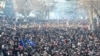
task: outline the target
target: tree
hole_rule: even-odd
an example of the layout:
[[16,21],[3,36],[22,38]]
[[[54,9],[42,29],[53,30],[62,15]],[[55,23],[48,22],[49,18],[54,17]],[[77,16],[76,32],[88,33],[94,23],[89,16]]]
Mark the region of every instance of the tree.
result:
[[78,1],[82,8],[83,6],[84,8],[89,14],[89,18],[90,24],[94,25],[93,24],[92,22],[94,21],[92,21],[94,17],[95,17],[99,18],[100,21],[100,6],[99,7],[100,1],[98,0],[85,0],[87,1],[83,0],[78,0]]
[[98,0],[85,0],[87,1],[83,0],[78,0],[79,4],[79,6],[80,4],[82,8],[83,6],[86,11],[90,11],[92,9],[94,14],[97,15],[98,18],[100,18],[100,12],[99,14],[100,10],[100,5],[99,7],[100,1]]
[[13,0],[13,1],[15,12],[18,12],[22,14],[26,17],[27,17],[30,12],[33,11],[38,11],[39,12],[41,16],[39,17],[43,17],[42,18],[47,16],[44,15],[48,15],[45,13],[48,13],[47,10],[49,11],[52,10],[54,4],[51,5],[52,2],[53,4],[54,0]]

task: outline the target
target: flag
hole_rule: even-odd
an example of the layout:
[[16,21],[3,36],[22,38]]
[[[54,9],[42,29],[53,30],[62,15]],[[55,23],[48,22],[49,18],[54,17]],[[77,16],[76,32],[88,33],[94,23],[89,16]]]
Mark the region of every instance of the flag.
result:
[[32,47],[36,46],[34,45],[36,44],[32,41],[28,39],[26,40],[28,44]]
[[20,45],[20,46],[25,47],[24,42],[25,41],[21,40],[19,41]]
[[19,45],[18,46],[18,47],[21,51],[23,48],[23,46]]
[[46,24],[45,27],[48,28],[48,24]]

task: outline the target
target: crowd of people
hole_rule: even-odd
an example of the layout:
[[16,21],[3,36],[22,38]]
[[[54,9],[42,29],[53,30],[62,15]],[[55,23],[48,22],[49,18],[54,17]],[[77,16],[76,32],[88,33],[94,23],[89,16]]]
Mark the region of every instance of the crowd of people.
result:
[[[1,27],[0,30],[0,56],[100,56],[100,33],[99,31],[97,32],[86,30],[85,30],[81,28],[69,28],[65,29],[53,28],[42,28],[38,29],[32,28],[26,28],[24,29],[20,28],[16,28],[16,30],[15,30],[11,28]],[[30,41],[27,41],[28,40]]]

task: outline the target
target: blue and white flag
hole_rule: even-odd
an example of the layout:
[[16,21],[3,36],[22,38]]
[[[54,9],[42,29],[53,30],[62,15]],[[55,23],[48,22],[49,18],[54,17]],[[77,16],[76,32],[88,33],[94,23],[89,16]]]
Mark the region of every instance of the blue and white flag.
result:
[[36,46],[34,45],[36,44],[32,41],[28,39],[26,40],[28,44],[32,47]]

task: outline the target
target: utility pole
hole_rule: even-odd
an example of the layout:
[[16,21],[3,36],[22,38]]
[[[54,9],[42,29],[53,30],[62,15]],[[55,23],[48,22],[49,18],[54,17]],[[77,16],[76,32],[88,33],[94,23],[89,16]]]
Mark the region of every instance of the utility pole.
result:
[[93,29],[93,10],[91,5],[92,3],[92,1],[90,1],[90,3],[91,9],[90,7],[91,14],[91,18],[90,16],[91,21],[90,26],[92,31]]

